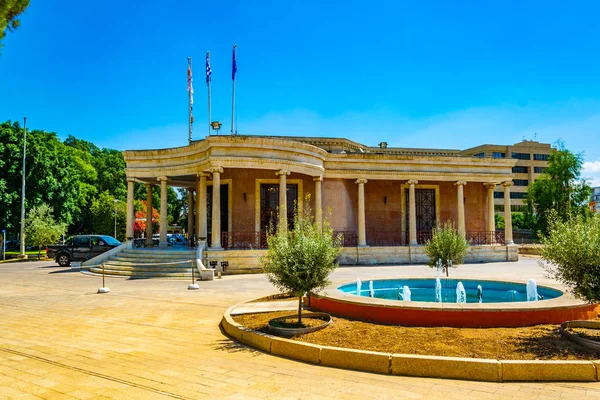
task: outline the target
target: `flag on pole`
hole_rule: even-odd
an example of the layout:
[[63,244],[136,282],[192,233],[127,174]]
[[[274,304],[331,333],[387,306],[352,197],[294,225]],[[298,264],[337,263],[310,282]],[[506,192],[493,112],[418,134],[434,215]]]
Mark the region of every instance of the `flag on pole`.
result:
[[212,73],[210,65],[210,55],[207,51],[206,58],[206,83],[208,86],[211,79],[211,75]]
[[194,92],[193,87],[193,81],[191,65],[191,58],[188,59],[187,81],[187,90],[190,96],[190,105],[193,105],[193,96]]
[[235,75],[237,71],[236,54],[236,45],[233,46],[232,63],[232,80],[235,80]]

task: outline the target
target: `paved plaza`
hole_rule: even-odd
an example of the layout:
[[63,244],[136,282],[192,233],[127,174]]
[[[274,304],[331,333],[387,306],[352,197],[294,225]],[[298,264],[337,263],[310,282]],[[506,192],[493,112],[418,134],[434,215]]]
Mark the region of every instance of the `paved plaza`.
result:
[[[357,399],[361,398],[442,399],[544,399],[553,398],[600,399],[600,383],[492,383],[390,376],[320,367],[265,354],[240,345],[224,336],[218,326],[227,307],[239,302],[275,293],[264,275],[227,276],[220,280],[200,282],[200,291],[187,291],[188,282],[173,280],[106,278],[112,293],[100,295],[96,293],[101,284],[101,278],[58,267],[53,262],[0,263],[0,399],[185,399],[208,398],[231,399]],[[534,278],[541,284],[548,281],[535,258],[523,258],[519,263],[496,263],[467,265],[451,271],[451,276],[505,278],[523,280]],[[380,266],[374,267],[346,267],[338,269],[333,276],[334,281],[396,276],[436,275],[426,266]]]

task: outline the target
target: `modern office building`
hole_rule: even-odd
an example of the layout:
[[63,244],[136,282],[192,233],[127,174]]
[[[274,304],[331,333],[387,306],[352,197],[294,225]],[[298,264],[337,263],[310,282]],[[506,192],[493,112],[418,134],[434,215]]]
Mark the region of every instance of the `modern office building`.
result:
[[[526,140],[512,145],[502,145],[486,144],[467,149],[460,152],[461,155],[477,157],[498,159],[509,158],[516,159],[517,163],[512,169],[514,186],[511,191],[511,207],[513,212],[522,212],[525,208],[525,201],[524,201],[528,186],[547,168],[549,155],[551,151],[551,145],[530,140]],[[494,193],[495,213],[502,213],[504,209],[504,195],[501,189],[496,188]]]

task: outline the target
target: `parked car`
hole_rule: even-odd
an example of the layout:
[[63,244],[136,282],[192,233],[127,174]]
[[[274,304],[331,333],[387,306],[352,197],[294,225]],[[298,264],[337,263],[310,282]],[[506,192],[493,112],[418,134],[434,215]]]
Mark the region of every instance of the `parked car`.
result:
[[52,258],[62,267],[66,267],[70,265],[71,261],[85,261],[114,248],[122,244],[111,236],[99,235],[82,235],[75,236],[70,239],[64,244],[51,245],[46,248],[47,257]]

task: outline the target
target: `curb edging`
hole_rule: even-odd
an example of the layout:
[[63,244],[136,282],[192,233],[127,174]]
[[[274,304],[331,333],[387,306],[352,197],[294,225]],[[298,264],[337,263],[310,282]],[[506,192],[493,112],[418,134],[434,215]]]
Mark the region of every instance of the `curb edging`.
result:
[[243,302],[228,308],[224,314],[220,324],[229,337],[244,344],[270,354],[317,365],[375,373],[419,377],[455,379],[496,382],[525,381],[568,382],[566,381],[594,382],[599,381],[600,360],[589,361],[537,360],[509,360],[483,359],[387,353],[350,349],[318,345],[277,337],[250,329],[235,322],[230,313]]

